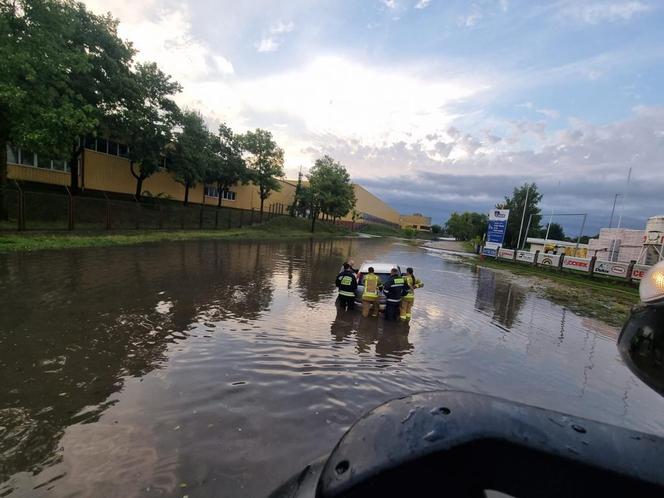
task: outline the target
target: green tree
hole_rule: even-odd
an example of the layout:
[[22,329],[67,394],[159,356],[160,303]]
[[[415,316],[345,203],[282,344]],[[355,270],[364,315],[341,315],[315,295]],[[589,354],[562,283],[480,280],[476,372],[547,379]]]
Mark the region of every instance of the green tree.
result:
[[11,143],[47,157],[64,158],[69,156],[71,139],[92,129],[96,124],[93,107],[87,104],[70,84],[72,75],[91,71],[86,54],[80,46],[80,24],[71,22],[77,8],[75,3],[44,0],[0,1],[0,114],[0,219],[6,219],[7,214],[3,191],[7,181],[7,146]]
[[157,171],[163,163],[165,148],[173,140],[173,130],[180,118],[180,109],[170,96],[181,91],[180,85],[173,81],[158,68],[155,63],[137,64],[133,77],[132,95],[129,106],[121,120],[121,129],[129,149],[130,171],[136,180],[135,196],[140,201],[143,182]]
[[185,192],[183,204],[188,205],[190,188],[195,186],[198,182],[204,179],[207,170],[214,159],[211,144],[210,133],[201,115],[194,111],[187,111],[183,113],[181,130],[176,135],[173,145],[168,148],[167,167],[175,176],[176,180],[185,187]]
[[[506,197],[504,202],[496,205],[498,209],[510,209],[506,231],[505,240],[505,246],[513,248],[518,248],[520,242],[523,242],[527,237],[536,235],[540,232],[541,212],[539,206],[542,196],[538,191],[535,183],[529,184],[525,183],[520,187],[515,187],[511,197]],[[521,226],[522,217],[524,213],[524,204],[526,206],[521,239],[519,241],[519,234]],[[529,218],[532,214],[530,229],[525,234]]]
[[432,233],[436,235],[441,234],[442,232],[442,228],[441,226],[437,224],[433,224],[431,227]]
[[[557,240],[561,241],[565,240],[566,235],[565,235],[563,227],[558,223],[552,222],[549,228],[548,239],[553,240]],[[542,238],[546,237],[547,233],[547,226],[543,225],[539,234]]]
[[219,196],[217,207],[220,208],[222,203],[222,196],[223,192],[240,183],[244,184],[248,183],[249,179],[248,171],[244,160],[242,156],[242,144],[239,136],[235,134],[229,126],[222,122],[219,128],[219,132],[218,136],[211,135],[212,140],[211,147],[213,154],[212,162],[206,176],[207,182],[216,184]]
[[274,191],[278,191],[282,188],[278,178],[283,177],[285,173],[283,169],[284,158],[284,154],[282,149],[278,147],[270,132],[262,129],[257,129],[254,131],[249,131],[241,137],[242,148],[250,155],[247,160],[251,181],[259,188],[260,204],[260,221],[263,221],[264,202],[270,195]]
[[346,215],[354,209],[356,200],[353,186],[350,177],[345,167],[327,155],[316,161],[308,176],[309,184],[307,196],[312,222],[312,233],[315,229],[315,221],[321,213],[331,217],[335,220]]
[[459,240],[467,241],[479,236],[480,237],[486,232],[488,221],[488,216],[484,214],[475,212],[466,212],[462,213],[452,212],[445,225],[446,232]]

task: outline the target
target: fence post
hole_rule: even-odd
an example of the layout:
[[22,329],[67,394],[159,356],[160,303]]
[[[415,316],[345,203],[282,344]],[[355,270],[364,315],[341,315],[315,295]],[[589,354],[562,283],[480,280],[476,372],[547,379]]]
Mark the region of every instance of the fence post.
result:
[[136,229],[138,230],[140,229],[140,225],[141,209],[140,203],[135,195],[133,197],[137,206],[135,223]]
[[251,209],[250,224],[251,225],[255,224],[254,223],[254,208],[252,207]]
[[75,215],[74,211],[75,209],[74,200],[69,187],[65,186],[68,196],[68,230],[72,231],[75,227]]
[[560,257],[558,267],[558,271],[561,272],[562,272],[564,259],[565,258],[565,254],[560,254]]
[[533,262],[533,266],[537,266],[540,252],[538,249],[535,253]]
[[203,226],[204,212],[204,205],[205,207],[204,203],[201,207],[199,215],[199,230],[202,230]]
[[162,204],[158,197],[157,199],[156,197],[158,208],[159,208],[158,227],[160,230],[163,229],[163,213]]
[[232,215],[233,211],[232,209],[228,209],[228,229],[231,229],[232,227]]
[[628,283],[632,283],[632,278],[634,266],[635,266],[636,262],[635,260],[631,260],[628,266],[627,273],[626,278],[627,276],[627,281]]
[[106,221],[105,219],[106,230],[111,230],[111,207],[110,200],[107,195],[105,191],[102,191],[103,194],[106,200],[106,211],[105,215]]
[[591,277],[594,275],[594,271],[597,258],[595,257],[597,256],[592,256],[589,265],[589,273]]
[[19,195],[18,200],[18,218],[17,222],[19,231],[23,231],[26,229],[25,216],[25,198],[24,193],[19,184],[15,179],[14,182],[18,190]]
[[240,214],[239,227],[237,228],[242,228],[243,222],[243,218],[244,210],[240,210]]
[[215,230],[218,229],[218,223],[219,213],[219,209],[218,207],[215,211],[215,221],[214,226]]

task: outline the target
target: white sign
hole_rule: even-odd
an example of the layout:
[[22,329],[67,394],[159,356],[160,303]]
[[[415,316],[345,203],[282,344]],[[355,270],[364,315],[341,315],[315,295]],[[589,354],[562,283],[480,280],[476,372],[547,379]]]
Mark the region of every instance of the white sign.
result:
[[542,266],[558,267],[560,260],[560,255],[549,254],[543,253],[538,254],[538,264]]
[[507,209],[492,209],[489,214],[489,221],[499,220],[504,221],[508,219],[509,214],[509,210]]
[[632,279],[639,280],[643,279],[648,270],[652,267],[651,266],[643,265],[634,265],[632,272]]
[[628,270],[629,265],[627,263],[611,262],[607,261],[597,260],[594,269],[594,273],[613,276],[622,278],[626,278]]
[[533,263],[535,257],[535,253],[526,251],[522,251],[520,249],[517,253],[516,260],[524,262]]
[[590,263],[591,259],[587,258],[565,257],[562,264],[563,268],[571,269],[585,272],[589,272],[590,268]]
[[512,260],[514,257],[514,250],[508,249],[500,248],[498,252],[498,257],[502,259],[507,259]]

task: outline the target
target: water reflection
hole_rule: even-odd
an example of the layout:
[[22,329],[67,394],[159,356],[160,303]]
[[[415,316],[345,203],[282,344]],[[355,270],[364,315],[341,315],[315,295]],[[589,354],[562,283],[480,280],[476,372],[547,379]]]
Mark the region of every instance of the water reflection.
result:
[[525,292],[523,288],[513,284],[510,280],[503,278],[495,272],[478,266],[476,269],[476,274],[478,282],[475,303],[475,309],[480,311],[492,313],[493,319],[508,329],[513,327],[515,319],[518,315],[522,307],[525,297]]
[[352,241],[312,241],[308,244],[292,243],[281,245],[272,243],[206,244],[193,243],[173,244],[155,254],[154,246],[35,254],[20,254],[0,257],[0,287],[3,297],[0,301],[0,372],[2,395],[0,414],[0,483],[18,471],[35,473],[57,462],[60,442],[65,428],[73,424],[95,422],[112,403],[106,400],[122,389],[127,377],[140,377],[165,363],[168,346],[187,339],[198,324],[238,317],[245,321],[257,320],[269,310],[274,298],[278,253],[289,253],[289,280],[297,282],[298,291],[308,302],[317,302],[334,288],[333,281],[323,262],[343,258],[352,248]]
[[[410,245],[378,240],[289,241],[285,242],[192,242],[61,252],[0,255],[0,478],[0,496],[45,494],[91,496],[119,495],[262,496],[283,478],[330,449],[358,416],[386,400],[417,391],[451,388],[479,391],[645,430],[663,430],[664,401],[632,375],[620,361],[615,348],[614,329],[575,315],[495,273],[444,260]],[[334,278],[342,262],[352,256],[357,264],[367,260],[387,260],[415,268],[427,284],[417,295],[412,321],[408,325],[336,310]]]
[[375,350],[375,356],[379,358],[388,358],[399,361],[405,356],[412,353],[414,346],[408,339],[410,327],[408,323],[403,323],[388,321],[382,318],[362,317],[359,309],[347,311],[337,307],[336,317],[332,323],[330,332],[337,344],[355,338],[356,351],[359,355],[370,353],[373,345]]

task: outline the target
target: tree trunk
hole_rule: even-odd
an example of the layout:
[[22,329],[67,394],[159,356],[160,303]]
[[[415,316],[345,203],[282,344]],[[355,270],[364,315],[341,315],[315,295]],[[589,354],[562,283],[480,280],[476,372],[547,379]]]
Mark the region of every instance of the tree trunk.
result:
[[78,194],[80,190],[78,182],[79,172],[79,166],[78,159],[82,152],[84,145],[82,141],[80,145],[75,145],[72,150],[72,154],[70,158],[70,190],[72,195]]
[[311,232],[314,233],[315,229],[315,224],[317,216],[317,213],[314,212],[312,218],[311,228]]
[[221,208],[222,202],[222,191],[220,182],[217,183],[218,194],[217,209]]
[[263,218],[264,200],[265,200],[261,194],[260,201],[260,209],[259,222],[261,222],[262,224]]
[[8,182],[8,176],[7,172],[8,168],[7,163],[7,139],[0,139],[0,210],[0,221],[4,221],[8,220],[8,214],[7,201],[5,197],[5,188]]
[[190,187],[189,182],[186,182],[185,185],[185,194],[183,204],[185,206],[189,205],[188,204],[189,189]]
[[130,171],[132,175],[136,180],[136,185],[135,196],[138,202],[141,202],[142,186],[144,181],[146,177],[141,174],[143,173],[137,174],[134,168],[135,164],[133,160],[130,163]]

